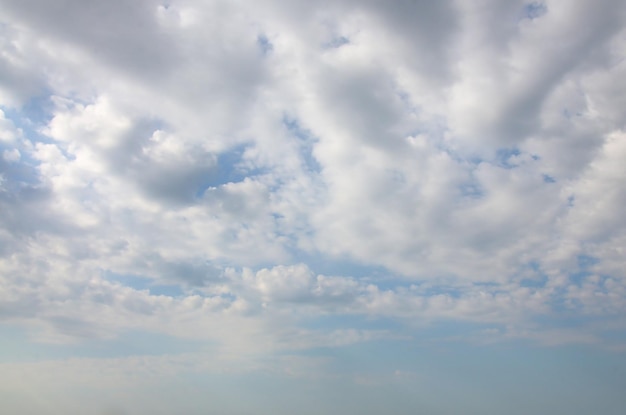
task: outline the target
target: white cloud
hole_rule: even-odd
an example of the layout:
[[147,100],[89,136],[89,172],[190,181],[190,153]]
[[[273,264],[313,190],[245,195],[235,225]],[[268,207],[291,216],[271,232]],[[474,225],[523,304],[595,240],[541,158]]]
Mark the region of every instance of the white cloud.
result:
[[[116,1],[52,3],[33,1],[3,3],[1,73],[5,75],[0,95],[0,205],[5,213],[0,220],[3,319],[34,327],[39,339],[62,342],[78,338],[108,338],[136,328],[216,341],[233,350],[299,348],[367,341],[381,334],[354,328],[304,330],[302,322],[317,318],[395,319],[406,331],[443,321],[497,326],[501,336],[535,338],[547,327],[529,323],[566,312],[614,317],[623,306],[624,276],[621,265],[626,234],[621,208],[626,200],[624,160],[624,16],[615,1],[546,2],[540,13],[521,2],[483,1],[480,8],[465,2],[273,2]],[[110,279],[111,275],[139,278],[149,287],[176,286],[178,294],[157,295],[145,288]],[[567,339],[599,339],[600,328],[589,324]],[[317,273],[324,262],[352,264],[352,269]]]

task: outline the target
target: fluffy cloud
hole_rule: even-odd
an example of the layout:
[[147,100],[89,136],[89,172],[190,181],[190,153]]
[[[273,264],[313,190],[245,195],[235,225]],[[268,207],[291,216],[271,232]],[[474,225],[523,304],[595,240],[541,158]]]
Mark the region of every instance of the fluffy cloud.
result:
[[[483,1],[480,7],[464,2],[273,2],[114,1],[116,2],[3,2],[0,102],[0,165],[2,320],[27,326],[49,341],[114,337],[127,330],[159,331],[175,336],[211,339],[238,350],[270,350],[344,344],[378,338],[380,331],[351,327],[307,331],[302,323],[320,318],[349,316],[366,321],[393,319],[410,334],[416,327],[451,320],[490,329],[495,336],[540,338],[546,332],[558,334],[562,315],[603,316],[614,322],[612,330],[623,331],[624,275],[621,265],[626,228],[620,209],[626,201],[624,127],[624,14],[616,0],[536,3]],[[563,340],[602,343],[606,327],[581,321],[580,336],[563,335]]]

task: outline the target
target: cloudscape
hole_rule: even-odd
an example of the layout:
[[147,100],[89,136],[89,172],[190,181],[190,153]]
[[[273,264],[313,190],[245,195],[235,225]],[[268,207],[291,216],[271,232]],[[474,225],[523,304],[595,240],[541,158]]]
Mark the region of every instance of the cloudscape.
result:
[[626,404],[626,82],[626,6],[622,0],[333,0],[0,0],[0,412],[20,415],[313,414],[569,414],[622,414]]

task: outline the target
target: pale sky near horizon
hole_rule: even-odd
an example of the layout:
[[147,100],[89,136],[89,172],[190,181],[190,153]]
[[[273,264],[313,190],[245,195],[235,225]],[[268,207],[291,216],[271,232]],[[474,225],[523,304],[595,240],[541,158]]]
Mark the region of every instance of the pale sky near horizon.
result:
[[272,0],[0,0],[0,412],[20,415],[331,414],[622,415],[626,404],[626,17],[624,0],[387,0],[286,1]]

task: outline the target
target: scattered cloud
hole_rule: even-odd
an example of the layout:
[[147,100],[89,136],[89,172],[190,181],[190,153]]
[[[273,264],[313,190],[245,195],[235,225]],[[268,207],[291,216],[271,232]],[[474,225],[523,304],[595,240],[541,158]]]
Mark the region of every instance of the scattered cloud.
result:
[[[585,344],[602,349],[623,349],[626,278],[622,267],[626,240],[626,152],[625,15],[620,1],[472,2],[276,1],[30,1],[0,1],[0,299],[0,322],[24,328],[32,342],[67,345],[119,338],[123,333],[143,330],[182,339],[199,339],[216,345],[220,357],[243,356],[252,360],[391,339],[409,342],[440,325],[459,324],[466,329],[439,337],[473,344],[525,340],[541,345]],[[412,371],[390,370],[389,379],[413,379]],[[127,413],[113,406],[104,413]]]

